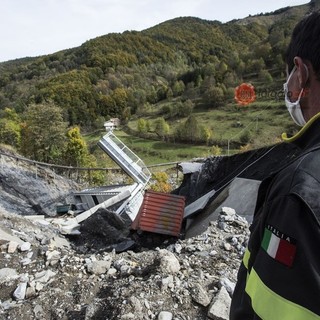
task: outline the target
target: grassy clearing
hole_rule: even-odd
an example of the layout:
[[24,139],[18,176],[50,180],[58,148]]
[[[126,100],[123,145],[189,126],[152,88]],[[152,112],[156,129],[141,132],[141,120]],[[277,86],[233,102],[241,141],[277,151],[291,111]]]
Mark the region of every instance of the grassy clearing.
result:
[[[193,158],[202,157],[206,157],[210,155],[210,147],[206,146],[198,146],[183,144],[166,143],[161,141],[150,140],[128,135],[128,134],[121,130],[117,130],[113,132],[119,139],[142,159],[146,165],[150,165],[171,162],[191,160]],[[103,131],[85,136],[86,141],[91,148],[96,150],[95,146],[100,138],[106,133]]]
[[[282,102],[270,101],[254,102],[246,107],[240,107],[231,103],[222,108],[213,110],[207,110],[195,109],[194,113],[198,119],[199,123],[209,128],[213,131],[215,144],[220,145],[223,154],[228,154],[227,148],[229,142],[230,148],[236,144],[238,149],[230,149],[229,154],[231,154],[239,152],[239,145],[245,145],[249,143],[251,149],[273,144],[279,141],[282,133],[287,131],[288,127],[292,131],[292,121],[285,108]],[[207,157],[212,155],[212,146],[183,144],[179,143],[169,143],[161,141],[145,139],[137,136],[129,135],[123,131],[119,130],[113,132],[116,136],[134,152],[148,165],[180,161],[187,161],[199,157]],[[85,136],[85,138],[92,151],[95,150],[96,142],[105,134],[104,130]],[[180,123],[187,119],[183,119],[168,121],[172,134]],[[154,117],[150,111],[146,117],[152,123],[159,117],[154,110]],[[134,130],[137,130],[137,123],[138,119],[134,119],[129,122],[129,127]],[[106,161],[104,157],[100,161]]]
[[[224,146],[228,140],[234,141],[240,144],[242,134],[246,131],[250,131],[253,138],[253,143],[258,143],[259,146],[268,144],[272,144],[279,139],[281,135],[292,123],[283,102],[271,101],[263,101],[253,103],[248,106],[240,107],[233,103],[231,103],[222,108],[210,110],[205,110],[196,108],[193,113],[195,114],[199,123],[211,129],[214,135],[213,138],[219,145]],[[167,120],[170,126],[171,135],[179,125],[186,120],[186,118],[180,119]],[[137,125],[138,119],[134,119],[129,123],[130,129],[137,130]],[[147,119],[152,123],[159,117],[155,111],[154,116],[148,115]]]

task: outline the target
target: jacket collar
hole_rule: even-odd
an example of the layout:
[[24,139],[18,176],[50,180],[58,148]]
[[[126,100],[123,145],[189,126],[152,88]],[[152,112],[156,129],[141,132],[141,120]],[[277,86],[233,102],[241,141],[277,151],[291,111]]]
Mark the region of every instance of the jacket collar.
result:
[[288,137],[286,133],[282,133],[282,138],[285,142],[292,143],[296,145],[303,150],[307,149],[315,145],[316,144],[320,143],[320,113],[318,113],[309,120],[301,129],[298,133],[291,137]]

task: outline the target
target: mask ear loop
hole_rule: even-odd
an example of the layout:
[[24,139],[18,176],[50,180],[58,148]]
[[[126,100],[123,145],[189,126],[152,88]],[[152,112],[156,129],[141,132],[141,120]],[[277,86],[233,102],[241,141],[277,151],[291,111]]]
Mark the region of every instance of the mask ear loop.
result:
[[[298,97],[297,101],[301,101],[300,100],[305,89],[306,88],[302,88]],[[307,74],[307,76],[306,81],[309,77],[309,74],[308,67],[304,64],[303,64],[306,70]]]
[[288,93],[288,84],[292,76],[296,69],[296,65],[295,64],[289,75],[286,81],[283,85],[283,89],[286,96]]
[[[297,68],[295,65],[291,72],[288,78],[286,83],[284,85],[284,90],[288,91],[288,84],[294,72]],[[295,103],[299,102],[301,98],[304,91],[304,88],[302,88],[296,101],[295,102]],[[309,74],[308,67],[304,64],[303,64],[306,70],[307,74],[307,79],[309,78]]]
[[297,68],[295,64],[291,72],[290,73],[290,74],[286,82],[286,83],[290,83],[289,82],[292,76],[296,70]]

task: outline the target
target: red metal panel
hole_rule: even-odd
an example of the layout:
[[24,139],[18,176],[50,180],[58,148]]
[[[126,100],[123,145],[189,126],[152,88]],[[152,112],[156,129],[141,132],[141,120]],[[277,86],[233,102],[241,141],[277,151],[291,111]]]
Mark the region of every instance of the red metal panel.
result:
[[138,214],[135,220],[132,224],[132,229],[146,231],[155,233],[164,234],[175,236],[179,236],[184,213],[185,201],[185,197],[171,194],[149,191],[145,191],[144,199]]

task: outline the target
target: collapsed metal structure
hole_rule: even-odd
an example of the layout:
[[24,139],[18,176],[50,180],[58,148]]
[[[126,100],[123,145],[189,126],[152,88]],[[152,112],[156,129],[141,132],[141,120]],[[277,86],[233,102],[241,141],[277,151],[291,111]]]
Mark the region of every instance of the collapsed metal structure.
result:
[[129,185],[102,186],[102,187],[86,189],[73,194],[73,207],[81,209],[81,213],[71,218],[60,218],[52,220],[52,223],[58,224],[62,233],[67,234],[80,234],[80,223],[87,219],[100,209],[107,209],[119,216],[123,216],[131,220],[131,229],[175,236],[179,236],[184,215],[185,197],[182,196],[151,191],[145,192],[146,188],[151,177],[151,173],[140,158],[133,152],[119,139],[110,131],[100,139],[98,143],[99,147],[110,156],[111,159],[126,173],[131,177],[134,183]]
[[130,185],[104,186],[104,187],[86,189],[73,194],[74,202],[75,207],[87,207],[87,210],[70,219],[56,219],[51,222],[58,224],[62,233],[69,234],[79,234],[80,223],[89,217],[101,208],[106,209],[110,209],[120,216],[125,213],[132,221],[135,219],[142,203],[144,191],[151,177],[151,173],[140,158],[133,152],[119,139],[110,131],[100,139],[98,143],[99,147],[111,157],[115,163],[133,179],[134,183]]
[[[301,151],[291,145],[283,143],[230,156],[210,157],[201,163],[189,162],[179,164],[184,175],[184,179],[180,186],[170,194],[155,192],[148,190],[147,186],[151,178],[151,174],[141,159],[136,155],[110,131],[99,140],[98,144],[119,166],[125,172],[134,180],[132,185],[117,185],[86,189],[73,195],[73,206],[78,210],[73,217],[67,216],[45,220],[58,225],[61,232],[65,234],[80,234],[80,224],[90,217],[100,209],[108,209],[104,214],[111,213],[118,218],[124,218],[130,224],[129,228],[139,231],[144,231],[179,237],[182,231],[186,234],[196,234],[200,231],[199,226],[205,228],[209,220],[214,218],[215,213],[223,200],[236,194],[236,200],[231,203],[233,207],[246,216],[252,215],[254,206],[246,207],[243,213],[240,208],[244,194],[250,193],[250,201],[254,201],[259,182],[284,166]],[[234,192],[232,181],[236,187],[241,186]]]

